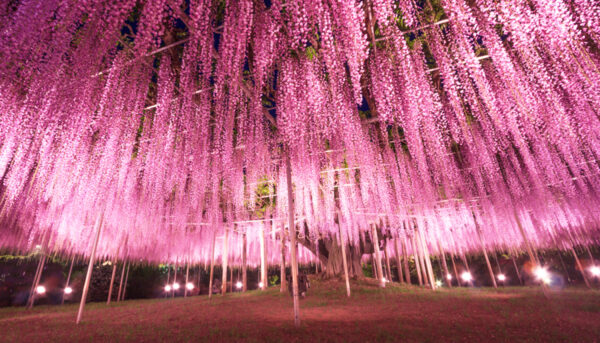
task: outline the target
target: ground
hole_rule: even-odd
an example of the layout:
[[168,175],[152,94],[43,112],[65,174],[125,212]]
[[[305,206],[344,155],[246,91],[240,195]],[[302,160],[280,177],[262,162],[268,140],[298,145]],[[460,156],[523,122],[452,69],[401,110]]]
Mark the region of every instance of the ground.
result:
[[506,288],[497,290],[482,288],[458,288],[433,291],[419,288],[389,284],[385,291],[368,281],[352,282],[352,298],[346,298],[343,283],[334,281],[313,281],[307,298],[300,301],[302,326],[297,329],[292,325],[292,299],[287,293],[279,294],[279,288],[272,288],[265,292],[255,291],[215,297],[211,300],[204,296],[185,298],[124,301],[107,306],[102,303],[87,303],[82,323],[75,326],[77,305],[53,306],[40,306],[28,311],[22,308],[0,308],[0,342],[7,342],[145,342],[213,342],[218,341],[325,342],[392,342],[403,341],[436,342],[459,341],[471,342],[514,341],[549,342],[554,341],[591,342],[600,341],[600,291],[573,289],[549,292],[547,299],[539,288]]

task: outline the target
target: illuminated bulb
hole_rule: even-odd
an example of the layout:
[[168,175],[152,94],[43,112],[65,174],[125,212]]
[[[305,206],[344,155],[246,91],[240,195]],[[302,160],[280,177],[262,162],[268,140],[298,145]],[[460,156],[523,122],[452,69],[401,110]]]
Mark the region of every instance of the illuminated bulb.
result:
[[43,286],[41,285],[36,288],[36,293],[39,294],[45,294],[46,292],[46,288]]
[[440,280],[436,280],[435,284],[436,284],[437,287],[441,287],[442,285],[442,281]]
[[170,292],[172,289],[171,285],[166,285],[165,288],[164,288],[166,292]]
[[593,266],[589,268],[589,269],[592,275],[596,277],[600,277],[600,267],[598,266]]
[[35,248],[39,250],[40,248],[41,250],[41,245],[36,245]]
[[181,287],[180,286],[176,281],[172,286],[173,290],[177,290]]
[[190,282],[189,281],[186,285],[187,290],[193,290],[194,288],[194,284]]
[[449,272],[446,276],[447,281],[448,280],[452,280],[453,277],[452,276]]
[[263,282],[259,282],[258,286],[260,287],[258,288],[263,288],[264,285]]
[[239,289],[241,289],[243,286],[242,282],[238,281],[236,284],[236,288]]
[[71,294],[73,291],[74,290],[70,287],[68,286],[64,289],[64,293],[67,294]]
[[546,268],[541,267],[537,267],[534,271],[535,274],[538,280],[540,280],[544,283],[546,284],[550,284],[551,282],[551,278],[550,274]]
[[472,276],[470,272],[466,271],[461,274],[461,276],[462,280],[466,282],[470,282],[472,280]]
[[497,277],[499,281],[504,281],[506,280],[506,276],[503,274],[499,274]]
[[381,281],[383,282],[381,283],[385,283],[388,282],[386,278],[384,276]]

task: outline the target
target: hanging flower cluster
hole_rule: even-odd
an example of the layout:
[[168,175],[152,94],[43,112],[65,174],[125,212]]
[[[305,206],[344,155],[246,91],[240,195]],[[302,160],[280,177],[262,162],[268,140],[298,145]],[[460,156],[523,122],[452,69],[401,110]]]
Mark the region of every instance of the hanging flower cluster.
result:
[[[245,234],[250,264],[259,264],[263,247],[271,264],[281,259],[280,239],[287,223],[289,190],[293,194],[297,234],[303,243],[342,235],[347,243],[357,247],[374,224],[389,238],[397,238],[408,252],[418,245],[430,253],[447,251],[457,255],[486,248],[512,251],[530,245],[545,248],[599,242],[600,143],[600,5],[595,0],[430,0],[209,1],[122,1],[32,0],[0,3],[0,247],[26,251],[41,243],[60,254],[87,254],[97,226],[103,227],[98,251],[105,256],[162,261],[205,262],[224,253],[224,238],[229,239],[229,260],[239,264]],[[286,159],[290,159],[294,189],[287,190]],[[308,249],[300,249],[301,263],[316,258]]]

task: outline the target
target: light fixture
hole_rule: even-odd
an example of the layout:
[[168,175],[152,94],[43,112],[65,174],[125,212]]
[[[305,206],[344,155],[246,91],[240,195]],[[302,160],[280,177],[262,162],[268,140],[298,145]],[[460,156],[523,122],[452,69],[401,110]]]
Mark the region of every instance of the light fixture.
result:
[[264,287],[264,283],[263,282],[259,282],[258,286],[260,286],[258,287],[262,289]]
[[73,291],[74,290],[70,287],[68,286],[64,289],[64,293],[67,294],[71,294]]
[[589,268],[589,269],[592,275],[596,277],[600,277],[600,267],[595,265]]
[[194,284],[190,282],[189,281],[186,285],[186,289],[189,290],[193,290],[194,288]]
[[238,281],[236,284],[236,288],[239,289],[241,289],[243,286],[242,282]]
[[42,295],[40,294],[45,294],[46,292],[46,288],[42,285],[38,285],[36,289],[36,293]]
[[542,267],[538,266],[534,271],[535,276],[536,274],[537,279],[542,281],[542,282],[546,284],[550,284],[551,282],[551,276],[547,268]]
[[442,282],[441,280],[436,280],[435,284],[436,284],[437,287],[441,287],[443,283]]
[[164,288],[166,292],[170,292],[172,289],[171,285],[166,285]]
[[384,277],[383,276],[381,282],[384,283],[388,282],[388,280]]
[[172,286],[173,290],[178,290],[180,288],[180,284],[176,282],[174,282]]
[[466,271],[461,274],[462,281],[468,282],[472,281],[472,274],[470,272]]
[[452,280],[453,277],[452,276],[449,272],[446,276],[447,281],[448,280]]
[[497,279],[500,281],[504,281],[506,280],[506,276],[505,275],[501,273],[502,274],[498,274]]

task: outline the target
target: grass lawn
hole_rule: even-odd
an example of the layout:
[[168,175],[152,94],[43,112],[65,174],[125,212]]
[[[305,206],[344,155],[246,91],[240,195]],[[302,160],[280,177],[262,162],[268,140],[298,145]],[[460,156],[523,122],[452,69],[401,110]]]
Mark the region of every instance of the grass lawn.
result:
[[281,342],[305,341],[310,342],[387,342],[407,341],[430,342],[464,341],[469,342],[510,341],[553,342],[600,342],[600,292],[576,289],[550,292],[546,299],[539,288],[470,289],[462,288],[446,289],[435,291],[391,284],[385,289],[379,289],[374,283],[363,281],[352,282],[352,298],[346,298],[343,283],[334,281],[313,281],[307,298],[300,301],[302,326],[296,329],[293,325],[291,296],[274,287],[264,292],[256,291],[214,297],[209,301],[206,296],[185,298],[126,301],[107,306],[103,303],[90,303],[86,305],[82,324],[74,325],[78,305],[52,306],[39,306],[30,311],[20,308],[0,308],[0,342],[117,342],[121,341],[144,342],[212,342],[216,341]]

